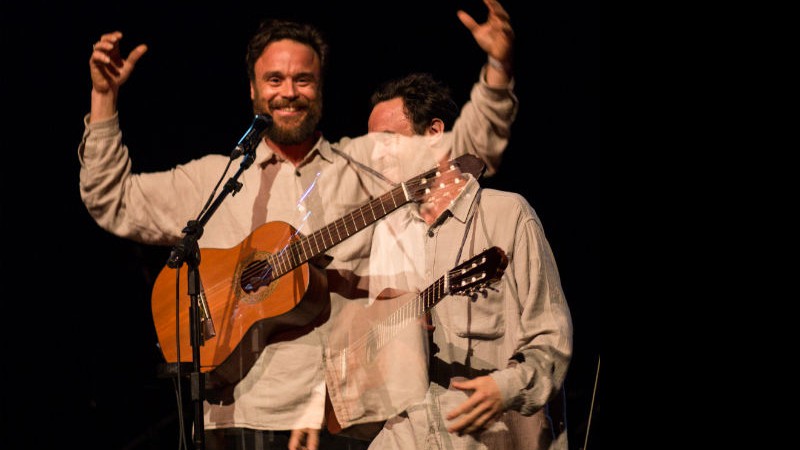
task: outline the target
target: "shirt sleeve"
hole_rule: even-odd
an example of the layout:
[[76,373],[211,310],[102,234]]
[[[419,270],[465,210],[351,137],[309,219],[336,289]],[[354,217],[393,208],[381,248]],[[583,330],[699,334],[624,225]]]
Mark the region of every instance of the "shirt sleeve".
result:
[[188,220],[195,217],[206,193],[201,188],[209,185],[203,174],[211,172],[204,169],[212,158],[205,162],[197,160],[167,171],[142,174],[132,174],[132,165],[127,146],[123,143],[118,114],[108,120],[89,124],[87,115],[84,119],[85,129],[78,150],[80,169],[79,187],[81,197],[89,213],[99,226],[115,235],[142,243],[166,245],[177,242]]
[[514,280],[518,294],[520,316],[520,328],[519,343],[506,368],[491,374],[500,388],[505,409],[519,410],[523,415],[531,415],[540,409],[557,394],[563,384],[572,353],[572,325],[570,313],[566,302],[554,256],[535,212],[526,203],[522,203],[514,249],[514,256],[510,262],[513,266]]
[[481,70],[479,81],[474,84],[470,96],[470,100],[463,106],[459,117],[456,121],[451,132],[452,136],[452,157],[456,157],[466,153],[474,154],[482,159],[487,165],[485,176],[491,176],[496,173],[501,162],[502,155],[508,145],[512,126],[518,112],[519,102],[514,92],[515,83],[513,79],[504,88],[490,87],[485,81],[485,67]]

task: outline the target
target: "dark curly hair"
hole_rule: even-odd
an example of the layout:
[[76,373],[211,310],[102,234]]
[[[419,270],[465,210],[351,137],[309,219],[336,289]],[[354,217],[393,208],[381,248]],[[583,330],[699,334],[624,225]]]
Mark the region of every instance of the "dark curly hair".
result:
[[427,128],[436,117],[444,122],[445,130],[450,130],[459,114],[459,108],[451,96],[449,87],[436,80],[430,73],[412,73],[401,78],[391,80],[384,83],[373,93],[370,100],[372,108],[379,103],[399,97],[403,100],[405,114],[409,119],[415,132],[420,135],[424,134]]
[[329,47],[324,35],[319,29],[312,25],[288,20],[276,19],[267,19],[261,22],[257,31],[250,40],[247,47],[246,61],[249,79],[254,82],[255,76],[255,66],[256,62],[263,52],[267,45],[273,42],[285,39],[292,40],[309,46],[317,53],[320,59],[321,73],[324,74],[328,58]]

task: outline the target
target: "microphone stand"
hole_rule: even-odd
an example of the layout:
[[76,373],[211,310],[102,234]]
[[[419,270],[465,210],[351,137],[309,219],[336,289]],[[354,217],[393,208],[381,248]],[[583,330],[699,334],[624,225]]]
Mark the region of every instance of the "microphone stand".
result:
[[[200,250],[197,242],[203,234],[204,226],[221,204],[228,194],[235,195],[242,188],[242,183],[237,180],[245,170],[251,166],[255,158],[255,150],[245,152],[239,169],[226,183],[217,197],[205,212],[196,220],[190,220],[183,230],[184,236],[181,242],[174,247],[167,262],[168,266],[179,270],[183,263],[187,263],[187,271],[188,293],[190,297],[190,334],[192,350],[192,371],[189,376],[191,397],[194,404],[194,428],[193,441],[196,450],[203,450],[205,442],[204,437],[203,402],[205,398],[204,389],[204,375],[201,370],[200,347],[204,342],[201,327],[201,308],[200,303],[205,301],[201,294],[202,289],[200,281],[199,267],[200,261]],[[180,371],[181,363],[179,359],[177,366],[177,374],[180,383]],[[208,311],[207,305],[203,310]]]

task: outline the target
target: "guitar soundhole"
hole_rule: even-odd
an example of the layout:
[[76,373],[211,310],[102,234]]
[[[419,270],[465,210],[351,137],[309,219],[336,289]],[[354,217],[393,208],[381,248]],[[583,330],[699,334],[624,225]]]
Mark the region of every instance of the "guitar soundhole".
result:
[[240,267],[244,267],[238,275],[240,293],[244,296],[243,300],[249,303],[254,303],[266,296],[268,296],[274,288],[274,285],[268,289],[260,289],[263,287],[269,287],[274,279],[273,266],[269,263],[268,259],[271,254],[267,252],[256,252],[248,262]]

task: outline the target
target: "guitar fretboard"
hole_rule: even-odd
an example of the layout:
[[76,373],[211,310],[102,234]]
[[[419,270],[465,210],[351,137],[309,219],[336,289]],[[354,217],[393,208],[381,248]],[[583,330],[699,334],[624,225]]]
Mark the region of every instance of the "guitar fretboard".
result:
[[329,249],[367,227],[411,200],[405,193],[402,185],[387,193],[303,238],[291,243],[282,251],[269,257],[269,261],[275,269],[275,278],[279,277],[304,263],[315,256],[323,253]]
[[377,353],[403,329],[411,320],[415,320],[421,317],[441,300],[444,296],[449,294],[448,289],[448,281],[449,275],[445,275],[434,282],[413,299],[403,305],[369,330],[367,334],[357,340],[352,344],[353,348],[363,347],[367,351],[366,358],[366,364],[370,363]]

